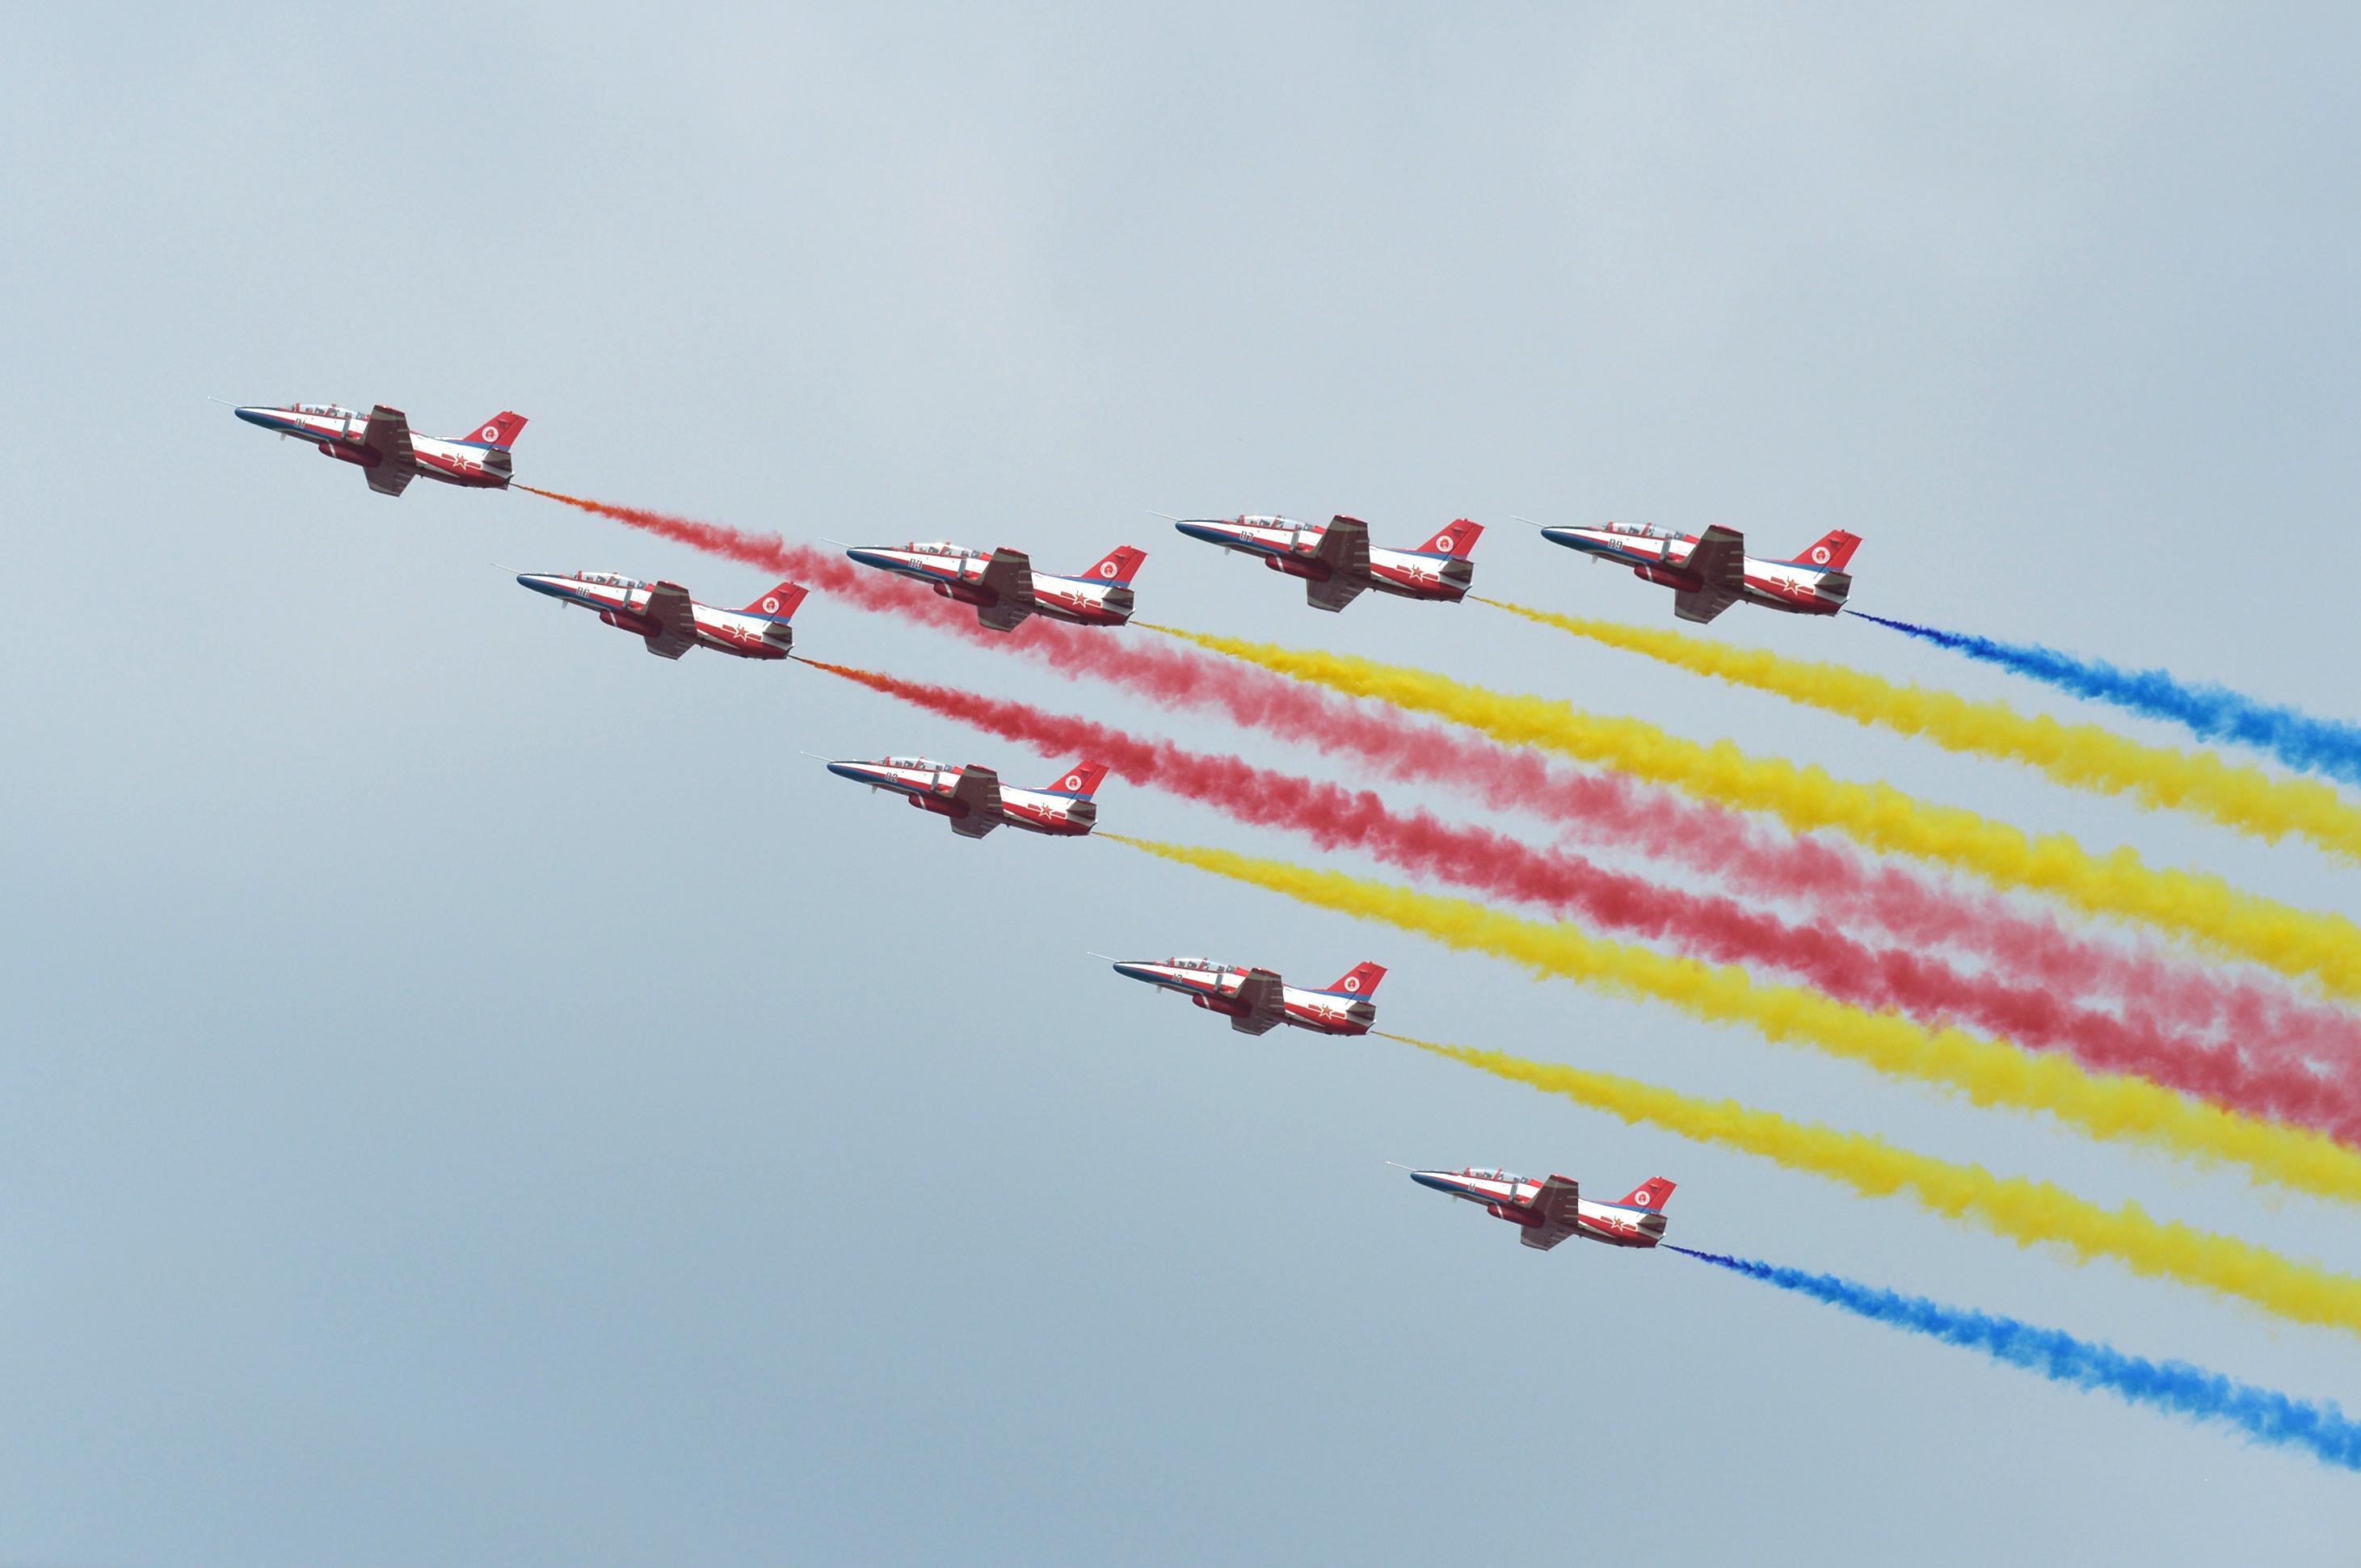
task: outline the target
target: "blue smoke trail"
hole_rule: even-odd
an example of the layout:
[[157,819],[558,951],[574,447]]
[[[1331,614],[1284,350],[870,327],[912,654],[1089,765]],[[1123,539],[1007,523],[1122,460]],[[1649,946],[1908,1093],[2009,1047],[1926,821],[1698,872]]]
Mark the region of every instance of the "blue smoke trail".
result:
[[1825,1275],[1664,1244],[1666,1249],[1805,1295],[1859,1315],[1982,1352],[1997,1360],[2084,1389],[2107,1389],[2128,1401],[2237,1427],[2260,1442],[2309,1449],[2323,1462],[2361,1471],[2361,1425],[2347,1418],[2334,1402],[2312,1403],[2232,1379],[2180,1361],[2153,1362],[2057,1331]]
[[2191,685],[2162,670],[2126,672],[2102,661],[2087,660],[2041,646],[2008,643],[1853,611],[1854,616],[2089,697],[2180,725],[2204,740],[2228,740],[2266,751],[2290,766],[2332,776],[2348,784],[2361,784],[2361,727],[2316,718],[2293,707],[2266,704],[2216,685]]

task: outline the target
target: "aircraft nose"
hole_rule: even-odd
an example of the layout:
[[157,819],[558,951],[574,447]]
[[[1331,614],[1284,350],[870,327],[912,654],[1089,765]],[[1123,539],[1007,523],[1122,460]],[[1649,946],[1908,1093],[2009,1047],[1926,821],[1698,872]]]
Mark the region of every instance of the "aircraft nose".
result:
[[1448,1191],[1450,1188],[1436,1173],[1414,1170],[1410,1173],[1413,1180],[1421,1185],[1433,1190]]
[[242,406],[234,408],[235,415],[242,421],[258,425],[267,425],[268,422],[264,416],[265,411],[258,407]]
[[519,574],[516,579],[519,584],[539,593],[555,597],[565,597],[565,591],[558,584],[558,579],[546,576],[528,574]]
[[872,567],[893,570],[900,564],[884,551],[869,548],[851,548],[846,551],[847,556],[856,563]]
[[855,782],[871,782],[862,764],[843,762],[829,762],[825,764],[828,771],[836,775]]
[[1554,543],[1581,551],[1587,551],[1590,542],[1572,529],[1544,528],[1541,531],[1542,537]]
[[1127,978],[1152,982],[1159,978],[1148,964],[1132,961],[1116,961],[1112,966],[1115,972]]
[[1185,535],[1204,542],[1219,544],[1235,543],[1235,537],[1225,526],[1208,521],[1183,521],[1176,523],[1177,530]]

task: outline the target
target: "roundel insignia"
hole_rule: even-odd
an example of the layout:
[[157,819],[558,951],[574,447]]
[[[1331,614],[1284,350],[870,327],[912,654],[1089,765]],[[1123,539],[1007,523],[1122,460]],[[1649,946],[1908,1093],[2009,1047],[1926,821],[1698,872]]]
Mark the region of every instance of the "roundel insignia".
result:
[[762,601],[763,609],[765,613],[776,613],[778,607],[778,598],[774,596],[768,596]]
[[486,426],[480,433],[479,439],[489,441],[496,440],[499,434],[499,427],[494,424]]
[[1360,978],[1356,975],[1348,977],[1344,982],[1343,989],[1349,992],[1357,992],[1360,987]]
[[1455,549],[1455,541],[1449,533],[1440,537],[1436,542],[1438,547],[1447,554]]
[[1635,1193],[1634,1200],[1637,1206],[1643,1208],[1651,1206],[1654,1199],[1652,1188],[1643,1187]]
[[1811,554],[1811,557],[1816,564],[1825,565],[1830,559],[1830,552],[1824,544],[1814,548]]
[[1080,788],[1081,781],[1078,775],[1070,775],[1064,780],[1062,787],[1069,790],[1076,790]]
[[1111,578],[1115,576],[1116,568],[1115,564],[1111,561],[1102,564],[1098,569],[1099,575],[1104,577]]

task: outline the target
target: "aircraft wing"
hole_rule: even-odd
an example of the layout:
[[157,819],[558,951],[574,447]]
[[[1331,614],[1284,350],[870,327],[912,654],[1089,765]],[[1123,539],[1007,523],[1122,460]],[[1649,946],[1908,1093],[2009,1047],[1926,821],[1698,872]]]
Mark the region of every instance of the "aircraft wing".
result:
[[1231,1018],[1233,1030],[1258,1036],[1268,1032],[1283,1021],[1285,1015],[1282,981],[1275,972],[1259,968],[1247,970],[1236,997],[1244,1010]]
[[417,464],[405,413],[380,404],[374,405],[364,428],[363,444],[379,455],[379,464],[365,470],[369,487],[377,492],[399,497],[416,472]]
[[980,839],[1000,825],[1002,806],[998,776],[991,768],[972,765],[964,768],[951,795],[970,807],[967,816],[948,818],[952,830],[960,836]]
[[1706,530],[1687,558],[1687,570],[1703,581],[1700,589],[1675,593],[1675,613],[1678,618],[1701,623],[1708,622],[1744,594],[1744,541],[1741,533],[1714,524]]
[[992,630],[1009,631],[1033,612],[1035,606],[1029,557],[1023,552],[1003,547],[994,549],[983,573],[982,585],[995,596],[995,603],[979,609],[979,622]]
[[1359,520],[1339,515],[1333,517],[1313,556],[1330,569],[1325,581],[1307,581],[1307,601],[1314,607],[1333,612],[1340,611],[1370,584],[1368,542],[1366,523]]
[[652,654],[676,660],[697,642],[693,602],[685,589],[673,583],[660,582],[654,586],[642,612],[657,629],[645,636],[646,648]]
[[1521,1241],[1526,1246],[1546,1251],[1574,1234],[1578,1225],[1578,1182],[1553,1174],[1531,1201],[1531,1207],[1542,1217],[1541,1225],[1521,1228]]

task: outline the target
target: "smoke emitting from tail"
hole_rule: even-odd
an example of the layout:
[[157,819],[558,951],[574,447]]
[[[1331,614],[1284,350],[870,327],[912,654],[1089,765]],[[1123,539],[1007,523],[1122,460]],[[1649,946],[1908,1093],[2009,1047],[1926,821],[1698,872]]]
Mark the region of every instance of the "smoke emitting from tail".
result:
[[1932,741],[1950,751],[2026,763],[2070,787],[2131,798],[2147,806],[2181,809],[2273,842],[2293,833],[2348,860],[2361,861],[2361,813],[2329,786],[2309,781],[2278,779],[2215,755],[2143,744],[2098,727],[2020,714],[2001,701],[1971,701],[1954,693],[1890,681],[1864,671],[1718,642],[1681,632],[1564,615],[1496,600],[1478,600],[1523,619],[1694,673],[1776,695],[1793,702]]
[[2001,1363],[2086,1390],[2104,1390],[2131,1402],[2201,1421],[2230,1426],[2260,1443],[2307,1450],[2326,1464],[2361,1470],[2361,1428],[2333,1402],[2314,1403],[2236,1380],[2180,1361],[2150,1361],[2056,1330],[1871,1286],[1854,1280],[1664,1244],[1666,1249],[1878,1321],[1982,1353]]
[[2361,1019],[2249,976],[2227,975],[2149,952],[2136,953],[2012,908],[2002,898],[1947,887],[1900,864],[1873,864],[1848,848],[1817,837],[1791,839],[1740,813],[1619,775],[1578,773],[1529,750],[1452,725],[1433,723],[1224,658],[1034,619],[1008,636],[982,632],[965,609],[818,550],[683,517],[518,486],[552,499],[780,576],[792,576],[869,610],[908,617],[995,649],[1031,655],[1069,677],[1092,676],[1126,686],[1170,707],[1216,712],[1239,724],[1334,755],[1351,756],[1398,779],[1466,787],[1497,809],[1540,813],[1582,839],[1677,862],[1763,898],[1808,904],[1820,919],[1878,927],[1916,948],[1953,947],[2060,993],[2121,995],[2157,1027],[2185,1036],[2217,1030],[2235,1040],[2239,1054],[2290,1061],[2361,1062]]
[[2063,833],[2036,839],[2022,830],[1961,808],[1931,805],[1886,784],[1843,782],[1782,759],[1750,756],[1726,741],[1703,746],[1636,719],[1594,716],[1557,700],[1493,692],[1424,671],[1350,656],[1191,632],[1135,620],[1137,625],[1300,680],[1465,724],[1508,744],[1543,747],[1739,808],[1772,812],[1799,833],[1836,828],[1872,849],[1912,856],[1971,872],[2000,887],[2049,894],[2092,914],[2136,919],[2296,978],[2312,979],[2342,996],[2361,999],[2361,928],[2341,916],[2300,910],[2232,887],[2219,877],[2149,867],[2127,848],[2097,857]]
[[1944,1161],[1899,1147],[1878,1137],[1795,1121],[1730,1101],[1710,1101],[1617,1076],[1387,1034],[1389,1038],[1616,1116],[1629,1124],[1650,1123],[1683,1136],[1768,1157],[1784,1166],[1821,1175],[1867,1197],[1907,1196],[1927,1211],[1971,1223],[2026,1246],[2054,1243],[2084,1260],[2111,1257],[2144,1277],[2165,1277],[2247,1301],[2287,1319],[2361,1333],[2361,1280],[2285,1256],[2235,1237],[2152,1218],[2135,1202],[2109,1210],[2046,1181],[1998,1177],[1979,1166]]
[[1855,616],[2085,697],[2105,702],[2145,717],[2179,724],[2202,739],[2234,741],[2264,751],[2290,766],[2361,785],[2361,727],[2314,716],[2291,707],[2266,703],[2214,684],[2190,684],[2161,669],[2125,671],[2105,662],[2082,658],[2040,645],[2011,643],[1853,611]]
[[2309,1127],[2361,1145],[2361,1070],[2350,1064],[2327,1074],[2279,1058],[2257,1059],[2160,1029],[2152,1018],[2068,1005],[2042,986],[1971,974],[1909,948],[1872,949],[1830,922],[1802,927],[1721,894],[1687,892],[1601,866],[1564,850],[1538,850],[1489,828],[1443,822],[1425,811],[1394,811],[1375,793],[1261,768],[1235,756],[1211,755],[1027,704],[807,658],[806,664],[1048,754],[1086,753],[1107,761],[1120,777],[1205,804],[1241,822],[1302,832],[1323,849],[1356,848],[1406,871],[1499,897],[1536,903],[1613,930],[1671,942],[1697,959],[1778,968],[1801,976],[1834,1000],[1868,1012],[1896,1008],[1926,1021],[1971,1024],[2031,1047],[2061,1049],[2094,1071],[2135,1074],[2246,1113]]
[[1930,1028],[1890,1014],[1868,1013],[1802,988],[1760,982],[1736,966],[1706,964],[1587,935],[1569,926],[1521,918],[1464,900],[1226,850],[1141,839],[1101,831],[1098,837],[1322,907],[1413,931],[1459,949],[1487,952],[1542,974],[1667,1003],[1709,1024],[1744,1023],[1773,1041],[1803,1043],[1887,1073],[1952,1087],[1977,1103],[2043,1112],[2096,1139],[2136,1139],[2190,1158],[2235,1161],[2272,1181],[2323,1197],[2361,1201],[2361,1157],[2318,1134],[2263,1122],[2129,1078],[2094,1075],[2059,1056],[2033,1056],[1952,1027]]

